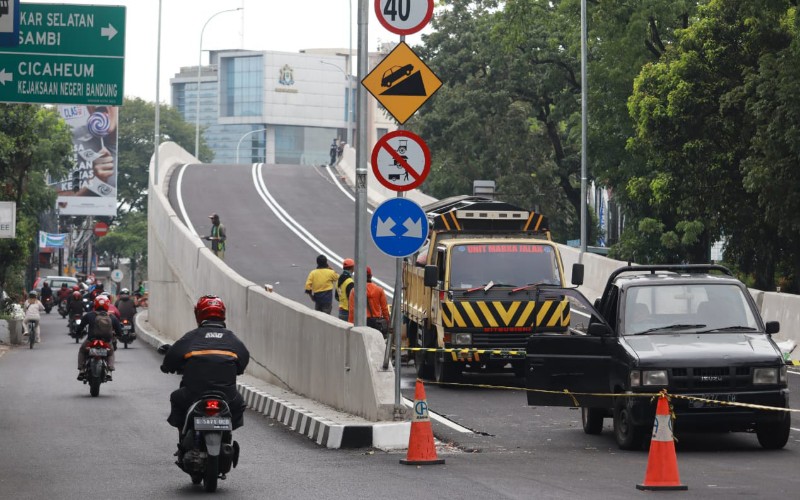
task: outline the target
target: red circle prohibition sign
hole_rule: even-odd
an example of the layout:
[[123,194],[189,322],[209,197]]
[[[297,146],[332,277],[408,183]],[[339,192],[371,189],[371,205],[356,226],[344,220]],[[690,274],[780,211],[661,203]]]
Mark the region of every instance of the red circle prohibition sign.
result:
[[[431,155],[427,144],[418,136],[410,131],[398,130],[386,134],[378,140],[372,152],[371,159],[372,170],[377,180],[388,189],[399,192],[411,190],[421,185],[429,173],[431,165]],[[392,166],[402,173],[395,174],[398,182],[401,177],[414,178],[409,184],[392,183],[392,175],[386,175],[381,170],[379,162],[382,151],[388,153],[393,161]],[[409,161],[409,157],[421,160],[422,165],[416,164],[414,169]],[[404,154],[408,151],[409,155]]]
[[408,35],[413,34],[423,29],[429,22],[432,17],[434,6],[434,0],[374,0],[375,14],[381,24],[390,32],[400,35]]

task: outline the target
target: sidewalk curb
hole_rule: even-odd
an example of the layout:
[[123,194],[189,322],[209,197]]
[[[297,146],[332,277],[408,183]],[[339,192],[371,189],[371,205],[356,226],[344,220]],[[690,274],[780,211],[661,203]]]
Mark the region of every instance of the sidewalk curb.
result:
[[[249,409],[281,423],[312,440],[317,444],[330,449],[374,447],[387,450],[407,449],[410,430],[410,422],[373,422],[349,415],[339,421],[322,415],[305,407],[304,398],[297,396],[297,402],[281,398],[252,384],[237,381],[237,389],[244,399]],[[147,311],[141,311],[134,319],[138,339],[156,348],[167,342],[149,329],[149,324],[146,320]],[[331,409],[332,414],[341,413]]]

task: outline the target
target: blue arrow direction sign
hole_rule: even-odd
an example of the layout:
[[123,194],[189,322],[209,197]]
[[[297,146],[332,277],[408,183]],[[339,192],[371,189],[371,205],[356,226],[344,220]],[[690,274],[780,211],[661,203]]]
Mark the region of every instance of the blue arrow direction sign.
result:
[[371,236],[378,249],[389,256],[399,258],[411,255],[421,248],[428,236],[428,224],[425,212],[417,203],[404,198],[392,198],[379,205],[374,211],[371,222]]

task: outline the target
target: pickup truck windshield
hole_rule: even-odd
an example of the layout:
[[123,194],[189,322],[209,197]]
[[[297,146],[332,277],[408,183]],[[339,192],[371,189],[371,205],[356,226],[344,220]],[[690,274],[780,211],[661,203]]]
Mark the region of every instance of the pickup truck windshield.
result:
[[509,243],[500,243],[496,244],[468,244],[456,245],[452,248],[450,258],[450,289],[468,289],[480,286],[490,282],[499,283],[515,286],[541,282],[547,284],[561,285],[555,250],[550,245]]
[[[645,332],[673,329],[675,325],[682,326],[681,331],[696,333],[712,333],[716,331],[731,331],[738,329],[745,331],[759,331],[758,323],[749,303],[740,287],[728,284],[716,284],[707,282],[700,284],[630,286],[624,296],[624,320],[622,331],[624,335],[633,335]],[[697,328],[685,328],[690,324]]]

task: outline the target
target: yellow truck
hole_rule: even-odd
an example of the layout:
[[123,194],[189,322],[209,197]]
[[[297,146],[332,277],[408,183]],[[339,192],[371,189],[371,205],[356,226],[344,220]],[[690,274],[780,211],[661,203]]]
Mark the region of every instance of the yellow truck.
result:
[[[402,314],[409,346],[426,349],[413,352],[418,377],[442,382],[458,381],[464,371],[501,371],[511,369],[518,376],[524,376],[525,350],[528,337],[538,333],[567,333],[570,323],[569,302],[556,294],[543,292],[549,289],[554,291],[565,286],[563,265],[557,245],[551,240],[546,217],[501,201],[471,196],[458,196],[439,201],[424,207],[430,228],[429,239],[419,252],[404,261]],[[583,265],[574,264],[572,278],[572,285],[582,285]]]

